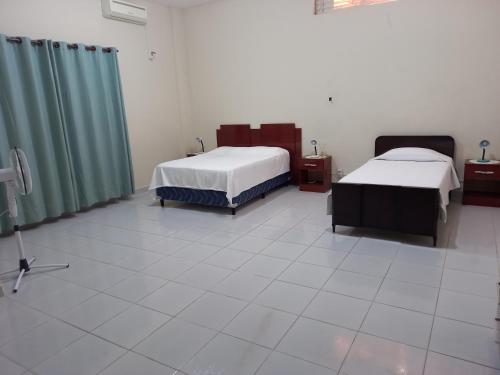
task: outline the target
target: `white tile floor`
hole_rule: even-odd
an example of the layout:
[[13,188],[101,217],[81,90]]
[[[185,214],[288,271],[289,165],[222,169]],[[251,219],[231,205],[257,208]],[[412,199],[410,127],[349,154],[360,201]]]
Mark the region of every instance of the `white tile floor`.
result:
[[[302,193],[288,186],[240,209],[234,218],[227,211],[173,203],[162,209],[146,193],[24,232],[27,251],[45,262],[70,261],[70,269],[28,274],[18,294],[0,298],[0,375],[78,375],[161,375],[330,375],[403,374],[436,375],[457,374],[500,375],[500,348],[493,319],[497,309],[498,249],[500,242],[500,209],[453,205],[449,207],[449,223],[440,228],[439,248],[428,247],[430,239],[342,227],[333,235],[325,208],[326,194]],[[11,238],[0,238],[0,272],[16,265],[16,249]],[[3,278],[4,287],[11,288],[14,279]]]

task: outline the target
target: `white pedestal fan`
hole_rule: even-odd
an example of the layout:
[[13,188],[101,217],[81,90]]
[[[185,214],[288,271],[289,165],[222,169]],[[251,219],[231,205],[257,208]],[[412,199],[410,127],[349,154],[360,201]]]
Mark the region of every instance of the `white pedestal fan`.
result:
[[13,291],[15,293],[18,291],[20,283],[24,275],[32,269],[37,268],[68,268],[70,264],[56,264],[32,265],[36,258],[27,259],[25,254],[24,247],[19,226],[16,220],[18,213],[16,198],[16,193],[23,195],[31,194],[32,188],[32,182],[30,170],[25,153],[17,148],[10,150],[10,168],[0,169],[0,183],[5,183],[7,196],[8,208],[13,225],[14,232],[19,254],[19,267],[10,271],[1,273],[0,276],[14,272],[19,272]]

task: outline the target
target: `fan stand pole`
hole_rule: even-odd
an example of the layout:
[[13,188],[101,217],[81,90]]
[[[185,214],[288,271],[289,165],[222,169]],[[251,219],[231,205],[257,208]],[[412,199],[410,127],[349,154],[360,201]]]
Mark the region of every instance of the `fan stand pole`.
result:
[[15,285],[13,289],[13,293],[17,293],[22,279],[24,275],[32,269],[57,268],[69,268],[69,263],[61,264],[54,264],[32,265],[32,263],[36,261],[36,258],[34,257],[28,260],[26,257],[20,229],[16,222],[17,212],[17,208],[14,204],[14,208],[11,212],[11,217],[14,222],[14,232],[19,254],[19,268],[14,269],[0,274],[0,276],[10,273],[18,271],[19,273]]

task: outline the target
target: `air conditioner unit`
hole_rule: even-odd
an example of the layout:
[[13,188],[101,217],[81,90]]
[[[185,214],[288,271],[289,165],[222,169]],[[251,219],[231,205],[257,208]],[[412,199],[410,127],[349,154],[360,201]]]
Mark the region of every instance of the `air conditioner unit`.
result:
[[103,16],[107,18],[112,19],[143,25],[147,24],[147,8],[139,5],[120,0],[102,0],[102,6]]

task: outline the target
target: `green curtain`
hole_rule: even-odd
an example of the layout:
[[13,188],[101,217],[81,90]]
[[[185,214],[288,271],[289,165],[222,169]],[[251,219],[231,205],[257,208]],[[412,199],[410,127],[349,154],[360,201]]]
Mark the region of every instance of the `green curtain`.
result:
[[[70,170],[69,158],[66,150],[64,129],[61,117],[56,87],[51,64],[49,46],[45,43],[41,46],[32,45],[30,39],[22,38],[22,43],[8,42],[5,35],[0,36],[0,168],[9,167],[8,151],[15,146],[22,148],[27,155],[32,173],[33,183],[33,193],[27,196],[18,196],[19,214],[19,224],[38,222],[48,217],[56,217],[65,212],[72,212],[77,209],[75,193]],[[0,213],[7,208],[4,184],[0,184]],[[2,215],[0,223],[1,233],[11,228],[7,215]]]
[[87,51],[84,45],[69,49],[67,43],[60,43],[58,48],[51,48],[57,85],[67,137],[67,146],[75,181],[78,205],[82,207],[88,207],[96,203],[131,194],[133,190],[132,167],[120,78],[115,48],[105,53],[101,47],[96,47],[95,51]]
[[[27,154],[33,176],[33,194],[26,196],[18,196],[20,211],[18,224],[34,223],[104,201],[133,194],[133,176],[125,113],[116,50],[107,53],[97,46],[94,52],[79,44],[78,49],[70,49],[66,43],[54,43],[46,40],[40,45],[31,43],[31,39],[23,38],[21,43],[10,42],[5,35],[0,34],[0,168],[8,167],[8,151],[15,146],[22,148]],[[4,214],[0,219],[0,233],[11,229],[8,217]],[[4,188],[0,185],[0,213],[6,209]]]

